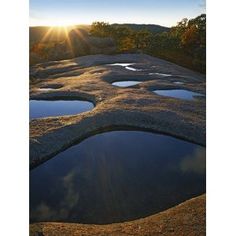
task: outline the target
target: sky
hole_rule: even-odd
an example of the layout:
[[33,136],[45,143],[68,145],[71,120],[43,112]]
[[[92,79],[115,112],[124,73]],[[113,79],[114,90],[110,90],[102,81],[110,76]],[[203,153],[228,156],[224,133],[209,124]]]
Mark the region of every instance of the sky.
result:
[[170,27],[176,25],[177,22],[184,18],[193,18],[202,13],[205,13],[205,4],[204,0],[30,0],[30,26],[49,25],[62,25],[85,24],[90,24],[95,21],[103,21],[111,23],[128,23],[151,24],[157,24]]

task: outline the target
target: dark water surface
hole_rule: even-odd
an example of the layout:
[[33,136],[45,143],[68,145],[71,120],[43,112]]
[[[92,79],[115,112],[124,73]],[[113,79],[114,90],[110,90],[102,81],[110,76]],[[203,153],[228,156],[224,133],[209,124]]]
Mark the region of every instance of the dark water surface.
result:
[[73,100],[69,101],[65,100],[66,101],[60,100],[55,101],[41,100],[30,100],[30,119],[46,117],[55,116],[72,115],[81,113],[93,109],[93,103],[87,101],[83,101]]
[[59,154],[30,172],[30,222],[45,221],[53,221],[95,223],[100,224],[124,221],[144,217],[161,211],[205,192],[205,148],[200,146],[168,136],[140,131],[112,131],[93,136]]
[[195,100],[193,99],[197,96],[204,96],[203,94],[197,93],[195,92],[182,89],[171,89],[169,90],[158,90],[152,91],[155,93],[159,95],[171,97],[187,100]]
[[116,82],[113,82],[112,85],[120,87],[127,87],[135,85],[141,83],[140,81],[120,81]]

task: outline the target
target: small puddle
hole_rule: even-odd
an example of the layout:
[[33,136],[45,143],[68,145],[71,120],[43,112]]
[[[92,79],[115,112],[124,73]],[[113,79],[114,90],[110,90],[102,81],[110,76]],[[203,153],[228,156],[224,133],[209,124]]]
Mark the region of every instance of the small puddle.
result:
[[30,100],[29,104],[30,106],[30,120],[32,119],[39,118],[55,116],[72,115],[78,114],[93,109],[94,106],[93,103],[87,101],[83,101],[73,100],[74,101],[62,100],[53,101],[45,100]]
[[142,69],[138,69],[128,66],[124,67],[128,70],[135,71],[142,71]]
[[44,91],[52,91],[57,89],[54,88],[40,88],[37,90]]
[[113,82],[112,85],[120,87],[128,87],[133,86],[137,84],[140,84],[142,82],[138,81],[120,81],[116,82]]
[[196,96],[205,96],[202,94],[191,91],[180,89],[171,89],[169,90],[158,90],[152,91],[155,93],[162,96],[172,97],[186,100],[194,100]]
[[42,86],[39,88],[38,89],[38,90],[43,91],[51,91],[56,90],[63,87],[63,85],[59,84],[54,84],[50,85],[46,85]]
[[136,64],[134,63],[112,63],[114,64],[109,64],[107,65],[114,66],[120,66],[125,67]]
[[184,83],[185,82],[176,81],[172,83],[179,85],[183,85]]
[[198,145],[168,136],[142,131],[113,131],[95,135],[68,149],[58,154],[53,158],[34,169],[30,173],[30,222],[55,221],[102,224],[106,223],[119,222],[140,218],[165,210],[195,196],[205,193],[205,148]]
[[133,71],[142,71],[142,69],[137,69],[130,66],[136,64],[134,63],[112,63],[114,64],[109,64],[107,65],[114,66],[120,66],[125,67],[125,69]]
[[157,75],[165,77],[169,77],[173,75],[169,74],[159,73],[149,73],[149,75]]

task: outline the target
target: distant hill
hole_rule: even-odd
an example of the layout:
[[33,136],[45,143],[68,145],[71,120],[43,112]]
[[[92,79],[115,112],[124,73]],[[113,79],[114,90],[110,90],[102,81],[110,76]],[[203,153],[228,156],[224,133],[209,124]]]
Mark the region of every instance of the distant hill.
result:
[[[52,28],[48,26],[36,26],[34,27],[30,27],[29,31],[30,37],[30,41],[31,43],[35,43],[41,41],[44,37],[44,42],[46,41],[55,42],[59,42],[65,40],[65,32],[63,32],[63,30],[59,33],[57,29]],[[111,24],[114,26],[125,26],[129,27],[134,30],[141,30],[146,29],[152,32],[153,33],[157,33],[166,32],[170,30],[170,28],[158,25],[152,24]],[[77,25],[75,26],[69,28],[71,28],[69,31],[76,28],[78,30],[84,30],[88,32],[89,32],[90,28],[90,25]],[[46,38],[45,36],[50,30],[50,34],[48,34]]]
[[126,26],[134,30],[138,30],[137,31],[146,29],[152,32],[153,33],[159,33],[166,32],[170,30],[170,28],[158,25],[152,24],[132,24],[126,23],[128,24],[111,24],[114,26]]
[[[46,26],[42,26],[30,27],[29,31],[30,37],[30,64],[40,63],[41,62],[53,60],[59,60],[71,58],[78,56],[94,54],[111,54],[117,52],[117,45],[115,39],[108,36],[109,37],[100,37],[90,34],[91,25],[76,25],[71,27],[63,28],[52,27]],[[158,33],[165,32],[169,30],[169,28],[157,25],[133,24],[114,24],[111,26],[127,26],[133,30],[138,31],[145,29],[150,30],[153,34]]]
[[52,60],[60,60],[72,58],[78,56],[88,55],[93,54],[108,54],[115,53],[116,49],[116,45],[113,39],[106,37],[102,38],[93,36],[89,34],[90,26],[77,26],[70,27],[66,29],[53,27],[30,27],[29,34],[30,32],[30,65],[34,64]]

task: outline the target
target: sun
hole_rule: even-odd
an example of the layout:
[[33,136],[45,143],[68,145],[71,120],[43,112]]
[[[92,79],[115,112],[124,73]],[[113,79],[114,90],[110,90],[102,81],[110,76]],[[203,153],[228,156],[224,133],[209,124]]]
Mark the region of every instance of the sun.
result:
[[[50,42],[58,43],[59,42],[65,45],[66,45],[66,49],[74,56],[75,52],[74,46],[72,42],[73,37],[77,37],[86,42],[87,39],[85,38],[77,28],[78,24],[74,23],[75,21],[74,22],[67,19],[54,18],[52,19],[46,19],[38,25],[45,27],[45,31],[42,36],[40,40],[40,42],[43,46],[43,44],[47,45],[49,41]],[[72,35],[74,35],[75,36],[71,36],[71,31],[73,31]]]
[[58,39],[63,40],[60,42],[64,42],[67,46],[68,50],[73,54],[74,54],[74,50],[69,33],[73,28],[77,34],[77,31],[74,25],[69,25],[64,22],[56,21],[50,21],[52,22],[47,22],[47,30],[44,34],[40,41],[40,43],[46,43],[53,39],[53,41],[57,41]]

